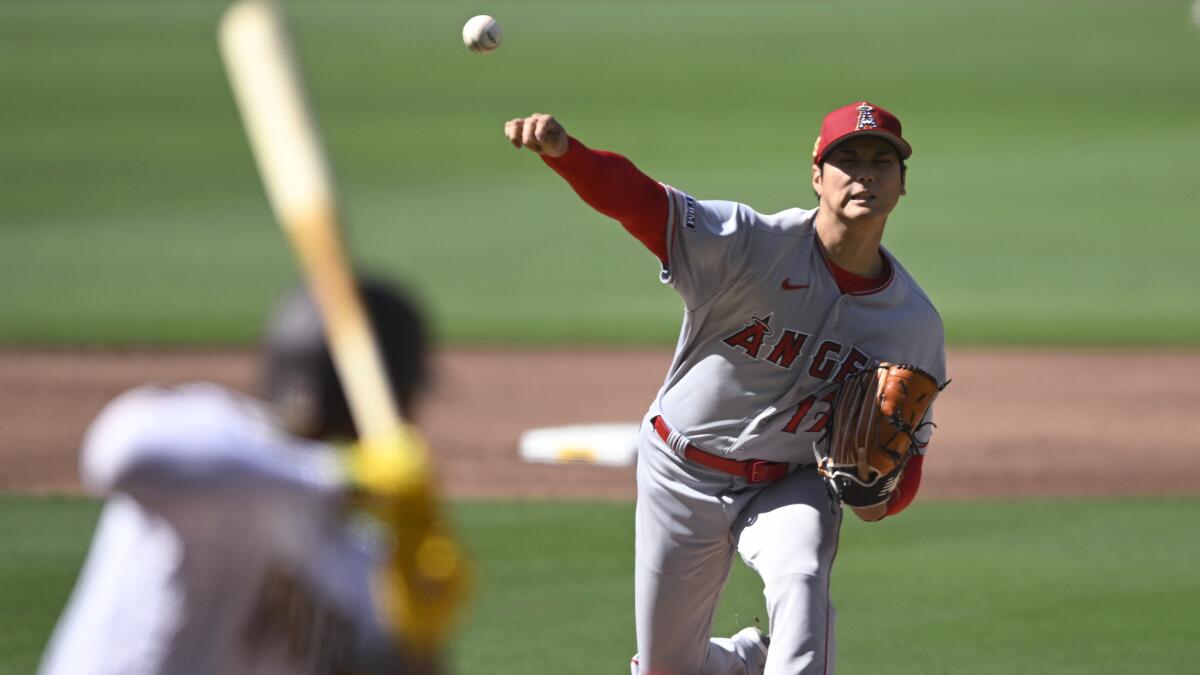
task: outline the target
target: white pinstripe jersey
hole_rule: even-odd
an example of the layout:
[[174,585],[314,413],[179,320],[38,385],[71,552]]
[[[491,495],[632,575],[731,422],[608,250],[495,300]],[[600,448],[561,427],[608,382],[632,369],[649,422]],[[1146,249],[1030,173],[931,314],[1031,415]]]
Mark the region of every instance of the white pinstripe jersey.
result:
[[944,382],[947,374],[941,317],[919,286],[888,251],[881,249],[890,267],[890,276],[880,289],[862,294],[842,294],[825,261],[814,229],[815,210],[792,209],[768,215],[729,201],[699,201],[669,186],[668,261],[660,276],[684,299],[685,313],[674,360],[649,414],[660,414],[675,431],[706,451],[735,458],[813,463],[813,442],[820,438],[827,422],[830,395],[839,379],[875,360],[915,365]]

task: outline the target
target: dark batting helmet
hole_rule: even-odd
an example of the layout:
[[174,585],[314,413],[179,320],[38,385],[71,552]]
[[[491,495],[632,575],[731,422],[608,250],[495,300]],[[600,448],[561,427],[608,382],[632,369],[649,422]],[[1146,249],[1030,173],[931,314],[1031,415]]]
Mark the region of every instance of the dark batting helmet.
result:
[[[342,439],[358,438],[355,427],[326,342],[319,311],[307,288],[303,286],[286,294],[277,305],[267,324],[262,347],[263,354],[262,393],[273,405],[283,424],[293,433],[307,438]],[[402,411],[409,413],[427,379],[427,338],[420,312],[410,299],[395,288],[375,280],[360,280],[360,292],[373,327],[392,390]]]

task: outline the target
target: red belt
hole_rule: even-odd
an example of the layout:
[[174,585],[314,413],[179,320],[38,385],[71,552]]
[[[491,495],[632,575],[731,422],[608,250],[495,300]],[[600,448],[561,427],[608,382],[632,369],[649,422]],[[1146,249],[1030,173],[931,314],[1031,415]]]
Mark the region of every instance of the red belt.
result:
[[[699,464],[725,473],[744,478],[747,482],[754,483],[774,481],[788,474],[789,463],[760,460],[735,460],[708,453],[689,443],[683,450],[684,457]],[[654,428],[662,440],[670,445],[670,429],[660,416],[655,416],[652,421]]]

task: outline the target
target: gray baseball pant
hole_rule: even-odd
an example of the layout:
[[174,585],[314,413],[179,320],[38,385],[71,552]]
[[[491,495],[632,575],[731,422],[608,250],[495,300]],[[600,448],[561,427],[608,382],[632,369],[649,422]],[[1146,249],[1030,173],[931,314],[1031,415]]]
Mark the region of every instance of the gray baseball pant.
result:
[[[841,524],[841,509],[832,507],[825,485],[813,467],[801,467],[776,482],[755,484],[679,457],[645,421],[639,440],[635,547],[635,610],[640,671],[644,675],[791,675],[833,672],[835,612],[829,597],[829,581]],[[745,563],[762,577],[771,637],[765,669],[728,639],[710,639],[711,624],[723,588],[728,578],[735,548]]]

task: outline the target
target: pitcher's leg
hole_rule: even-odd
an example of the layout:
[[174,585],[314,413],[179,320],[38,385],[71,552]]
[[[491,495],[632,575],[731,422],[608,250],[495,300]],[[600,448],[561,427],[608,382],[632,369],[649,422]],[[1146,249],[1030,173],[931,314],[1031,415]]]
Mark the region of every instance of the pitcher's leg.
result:
[[829,586],[841,522],[841,510],[832,506],[823,482],[814,470],[800,470],[773,484],[761,492],[744,510],[738,532],[738,549],[743,558],[763,578],[770,628],[771,642],[765,670],[766,675],[790,675],[832,672],[835,649],[835,614],[829,594]]
[[693,472],[669,451],[652,442],[643,433],[637,469],[638,493],[636,512],[635,601],[639,665],[641,674],[694,675],[705,671],[712,618],[730,570],[733,548],[730,518],[720,497],[722,478]]

